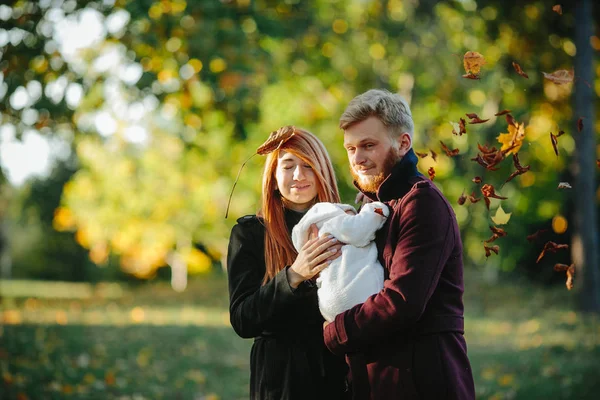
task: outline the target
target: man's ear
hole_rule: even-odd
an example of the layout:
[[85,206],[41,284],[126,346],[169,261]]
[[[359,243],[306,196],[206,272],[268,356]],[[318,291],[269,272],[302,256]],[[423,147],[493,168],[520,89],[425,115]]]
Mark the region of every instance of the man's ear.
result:
[[409,133],[403,132],[396,139],[396,140],[398,144],[398,153],[400,157],[404,157],[409,150],[411,149],[412,145],[412,141],[411,137]]

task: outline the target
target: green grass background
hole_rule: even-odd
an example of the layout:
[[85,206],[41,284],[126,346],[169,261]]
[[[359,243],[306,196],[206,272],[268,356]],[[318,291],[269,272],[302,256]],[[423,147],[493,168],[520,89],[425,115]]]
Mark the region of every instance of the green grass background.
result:
[[[227,283],[223,274],[216,273],[205,278],[192,281],[185,293],[176,293],[165,283],[151,283],[130,287],[124,285],[46,284],[39,286],[32,282],[2,282],[0,310],[0,399],[32,400],[37,399],[189,399],[193,400],[246,399],[248,390],[248,361],[251,341],[238,338],[229,325],[227,310]],[[600,324],[597,316],[587,316],[575,311],[575,293],[561,288],[545,289],[524,283],[485,284],[473,272],[467,276],[465,300],[466,310],[466,337],[475,379],[478,399],[600,399]]]

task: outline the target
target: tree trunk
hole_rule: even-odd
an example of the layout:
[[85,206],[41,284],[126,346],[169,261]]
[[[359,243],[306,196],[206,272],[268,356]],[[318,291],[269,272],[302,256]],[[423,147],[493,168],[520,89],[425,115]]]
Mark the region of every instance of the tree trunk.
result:
[[575,229],[572,241],[572,257],[577,273],[575,283],[579,287],[580,305],[583,311],[600,313],[600,270],[598,254],[598,245],[596,185],[596,141],[594,129],[595,120],[594,113],[594,104],[595,98],[592,87],[593,83],[593,50],[591,46],[590,39],[593,34],[592,0],[577,0],[575,14],[575,41],[577,52],[575,58],[574,109],[573,122],[583,116],[583,130],[578,132],[574,122],[572,131],[576,144],[576,157],[573,174],[575,178]]

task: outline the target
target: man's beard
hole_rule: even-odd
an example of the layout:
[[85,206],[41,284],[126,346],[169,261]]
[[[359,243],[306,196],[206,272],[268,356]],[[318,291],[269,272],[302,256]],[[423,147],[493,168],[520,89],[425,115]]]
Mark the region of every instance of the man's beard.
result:
[[379,187],[391,172],[394,166],[401,158],[398,154],[398,150],[394,148],[391,148],[384,159],[381,173],[371,176],[358,175],[350,165],[350,171],[354,180],[362,191],[369,193],[376,193]]

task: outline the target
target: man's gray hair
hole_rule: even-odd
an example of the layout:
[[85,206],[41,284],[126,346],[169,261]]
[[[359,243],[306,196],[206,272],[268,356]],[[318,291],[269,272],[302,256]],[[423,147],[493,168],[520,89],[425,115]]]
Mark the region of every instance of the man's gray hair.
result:
[[340,128],[344,130],[353,125],[363,121],[372,116],[377,117],[389,130],[390,136],[397,137],[404,132],[409,133],[412,139],[414,129],[414,125],[411,111],[407,103],[401,96],[382,89],[371,89],[364,93],[357,96],[351,100],[346,109],[340,118]]

